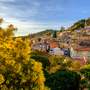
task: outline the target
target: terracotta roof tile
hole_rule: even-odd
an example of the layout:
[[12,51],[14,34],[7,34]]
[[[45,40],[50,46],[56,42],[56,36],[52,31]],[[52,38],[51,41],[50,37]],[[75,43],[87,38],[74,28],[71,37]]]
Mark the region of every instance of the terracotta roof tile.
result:
[[70,59],[74,62],[74,61],[78,61],[80,63],[80,67],[84,67],[82,66],[87,65],[87,62],[84,61],[84,59]]
[[58,47],[59,47],[59,45],[54,43],[50,42],[50,48],[52,49]]
[[78,51],[90,51],[90,48],[88,47],[74,47],[72,48]]

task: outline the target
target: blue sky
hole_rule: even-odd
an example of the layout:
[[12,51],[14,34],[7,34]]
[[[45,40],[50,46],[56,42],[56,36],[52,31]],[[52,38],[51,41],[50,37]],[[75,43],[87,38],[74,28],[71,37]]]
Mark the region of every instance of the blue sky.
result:
[[53,29],[60,30],[61,26],[64,26],[66,28],[70,27],[74,23],[79,20],[82,19],[88,19],[86,18],[90,17],[90,0],[0,0],[0,18],[3,18],[4,20],[3,24],[2,22],[2,27],[4,27],[4,29],[7,25],[12,24],[19,29],[17,30],[19,31],[15,32],[15,36],[18,36],[27,35],[31,33],[35,33],[46,29]]

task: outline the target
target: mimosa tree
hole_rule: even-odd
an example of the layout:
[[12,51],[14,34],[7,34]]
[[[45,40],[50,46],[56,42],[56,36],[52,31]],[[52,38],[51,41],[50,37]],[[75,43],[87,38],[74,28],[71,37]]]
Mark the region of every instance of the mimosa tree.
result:
[[[37,62],[33,59],[31,59],[29,54],[30,52],[30,46],[29,48],[30,41],[24,41],[20,38],[16,38],[15,40],[12,40],[12,36],[14,35],[14,31],[18,30],[17,29],[16,27],[15,29],[13,25],[9,25],[6,29],[2,29],[4,28],[0,27],[0,90],[48,90],[48,87],[44,86],[44,82],[45,80],[44,75],[42,69],[42,64],[39,62]],[[3,19],[0,19],[0,23],[2,23]]]

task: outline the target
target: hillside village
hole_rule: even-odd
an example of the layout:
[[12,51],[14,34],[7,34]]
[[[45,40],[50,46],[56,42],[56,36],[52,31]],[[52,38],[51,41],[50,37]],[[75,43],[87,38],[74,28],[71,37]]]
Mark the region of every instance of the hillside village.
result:
[[[47,52],[48,53],[52,55],[61,55],[66,59],[71,59],[72,61],[76,61],[75,60],[79,62],[81,66],[86,65],[88,59],[89,60],[90,58],[90,26],[85,25],[83,28],[79,28],[74,30],[71,30],[71,28],[65,29],[67,30],[62,30],[61,32],[59,31],[56,32],[56,38],[53,37],[54,33],[46,34],[50,32],[47,31],[47,33],[41,35],[37,35],[33,38],[31,38],[30,39],[32,43],[32,50],[35,50],[36,49],[40,51],[41,50],[46,50]],[[26,40],[29,39],[29,38],[26,38]]]
[[0,0],[0,90],[90,90],[90,0]]
[[[11,37],[15,34],[12,32],[17,30],[17,28],[14,28],[13,25],[9,25],[8,28],[5,29],[1,28],[1,32],[0,39],[1,47],[0,45],[1,50],[0,57],[1,57],[0,64],[1,67],[0,68],[1,72],[0,77],[0,81],[1,87],[0,85],[0,90],[18,90],[19,87],[20,89],[25,90],[71,90],[87,90],[88,87],[90,89],[89,85],[90,85],[90,38],[90,25],[84,25],[86,24],[81,22],[83,21],[81,19],[80,23],[76,24],[69,28],[65,30],[56,31],[52,32],[49,30],[43,32],[46,32],[40,35],[36,35],[33,37],[26,37],[26,39],[24,41],[22,38],[18,38],[18,37],[15,39]],[[4,19],[1,19],[1,24],[3,20]],[[73,26],[74,28],[76,30],[73,30]],[[40,86],[40,87],[37,86],[41,85]],[[7,79],[10,78],[12,79]]]

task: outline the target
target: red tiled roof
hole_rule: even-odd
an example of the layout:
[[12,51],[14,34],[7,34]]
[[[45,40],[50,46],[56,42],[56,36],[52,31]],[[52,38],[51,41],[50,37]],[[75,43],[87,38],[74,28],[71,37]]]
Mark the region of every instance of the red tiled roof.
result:
[[50,46],[51,50],[53,48],[59,47],[59,45],[54,43],[50,42]]
[[82,66],[87,65],[87,62],[84,61],[84,59],[70,59],[74,62],[74,61],[78,61],[80,63],[80,67],[84,67]]
[[35,38],[30,39],[33,40],[35,40]]
[[88,47],[74,47],[72,48],[78,51],[90,51],[90,48]]

